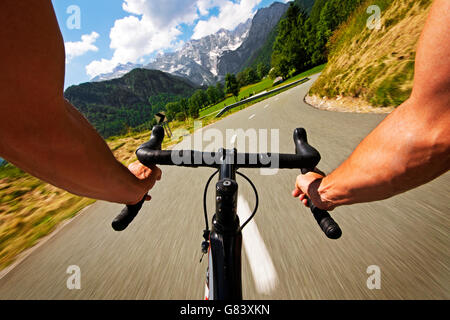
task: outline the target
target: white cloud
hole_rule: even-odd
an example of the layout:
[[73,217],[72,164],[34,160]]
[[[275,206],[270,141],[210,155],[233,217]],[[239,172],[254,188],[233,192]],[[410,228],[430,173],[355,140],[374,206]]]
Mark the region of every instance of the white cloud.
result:
[[209,14],[209,10],[215,7],[220,7],[224,5],[227,1],[228,0],[198,0],[197,3],[197,7],[201,16],[205,16]]
[[129,16],[115,21],[115,23],[110,32],[110,48],[114,50],[112,59],[103,59],[91,62],[86,68],[86,72],[90,77],[94,77],[100,74],[111,72],[119,64],[124,64],[130,62],[134,63],[142,61],[143,57],[160,50],[172,49],[177,47],[181,44],[176,38],[182,34],[178,26],[183,23],[192,24],[198,18],[197,11],[196,0],[173,0],[157,1],[135,0],[125,0],[122,7],[125,11],[139,16]]
[[73,42],[65,42],[66,59],[66,63],[69,63],[72,59],[76,57],[81,56],[90,51],[94,51],[95,52],[99,50],[94,44],[99,36],[97,32],[94,31],[90,34],[86,34],[81,36],[81,41]]
[[184,24],[192,26],[201,18],[207,16],[212,8],[219,8],[219,16],[199,21],[194,29],[193,40],[216,32],[222,28],[231,30],[241,23],[253,16],[255,7],[262,0],[241,0],[235,3],[230,0],[166,0],[162,1],[150,0],[123,0],[122,9],[132,15],[116,20],[110,32],[110,48],[114,51],[111,59],[104,59],[93,61],[86,67],[86,73],[92,78],[100,74],[112,72],[118,64],[142,62],[142,58],[156,52],[179,48],[183,43],[178,38],[182,33],[180,25]]
[[220,3],[219,8],[219,16],[213,16],[207,20],[202,20],[198,22],[194,29],[193,39],[199,39],[205,36],[215,33],[222,28],[231,30],[238,26],[239,24],[244,22],[255,14],[255,8],[262,0],[242,0],[239,2],[235,3],[231,1],[216,1]]
[[200,0],[166,0],[162,1],[148,0],[125,0],[122,6],[124,10],[130,13],[138,15],[142,15],[151,20],[156,27],[160,28],[168,25],[173,26],[182,23],[192,24],[197,18],[197,2]]

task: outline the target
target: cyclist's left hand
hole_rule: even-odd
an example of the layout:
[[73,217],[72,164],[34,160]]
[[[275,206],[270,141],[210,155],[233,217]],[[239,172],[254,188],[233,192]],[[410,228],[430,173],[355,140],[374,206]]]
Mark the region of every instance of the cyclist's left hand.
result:
[[138,161],[135,161],[128,166],[128,169],[139,179],[142,184],[143,189],[139,199],[141,199],[145,194],[145,200],[148,201],[151,199],[151,196],[146,193],[153,187],[155,183],[161,179],[162,172],[157,166],[153,166],[149,168],[145,166]]

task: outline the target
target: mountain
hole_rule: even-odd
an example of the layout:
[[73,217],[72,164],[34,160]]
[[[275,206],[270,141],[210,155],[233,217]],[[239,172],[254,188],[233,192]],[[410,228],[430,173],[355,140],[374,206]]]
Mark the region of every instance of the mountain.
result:
[[276,27],[280,19],[284,14],[289,6],[290,5],[278,2],[274,2],[270,7],[259,9],[252,21],[248,36],[239,48],[233,51],[227,51],[220,57],[218,65],[218,72],[220,75],[224,75],[228,73],[236,73],[240,71],[249,58],[263,46],[272,30]]
[[130,62],[126,64],[120,64],[116,67],[115,67],[113,71],[109,73],[99,75],[90,80],[93,82],[104,81],[122,77],[124,75],[132,70],[136,68],[141,68],[144,66],[140,64],[134,64]]
[[147,123],[152,120],[155,114],[163,109],[168,102],[176,101],[181,98],[190,97],[198,87],[186,79],[156,70],[150,70],[139,68],[133,70],[120,78],[106,81],[85,83],[67,88],[64,95],[89,121],[103,137],[107,137],[124,133],[130,127],[134,128]]
[[[275,1],[270,7],[259,9],[253,18],[239,25],[233,31],[222,29],[214,34],[199,39],[187,41],[180,50],[161,54],[142,68],[158,70],[186,78],[198,85],[210,85],[223,80],[227,72],[238,73],[246,63],[255,56],[266,42],[267,38],[272,35],[272,45],[276,35],[273,31],[282,16],[290,5]],[[95,77],[92,81],[100,81],[116,78],[137,67],[141,66],[129,63],[124,65],[119,65],[113,72]],[[308,10],[314,0],[295,0],[305,4]]]
[[[278,26],[281,21],[278,21],[277,25],[273,28],[267,36],[264,44],[249,57],[241,68],[241,71],[247,67],[251,67],[256,68],[259,63],[262,63],[266,65],[271,65],[271,58],[273,50],[273,46],[276,38],[278,34]],[[294,4],[301,8],[309,15],[317,2],[316,0],[295,0]],[[284,13],[280,20],[286,15]]]
[[232,31],[221,29],[216,33],[197,40],[188,41],[181,49],[175,52],[158,55],[155,60],[145,66],[144,68],[161,70],[173,74],[186,77],[197,84],[204,85],[214,84],[223,75],[218,73],[218,62],[223,52],[236,50],[244,41],[247,37],[252,22],[250,18],[246,22],[239,25]]

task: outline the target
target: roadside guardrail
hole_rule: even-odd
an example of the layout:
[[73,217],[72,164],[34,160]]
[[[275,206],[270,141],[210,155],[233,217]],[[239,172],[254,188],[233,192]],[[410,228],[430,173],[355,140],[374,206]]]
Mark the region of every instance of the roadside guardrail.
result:
[[220,110],[216,117],[219,117],[229,110],[241,105],[252,101],[260,98],[277,92],[287,88],[295,85],[301,82],[303,82],[309,80],[309,79],[310,78],[306,77],[283,86],[267,92],[260,93],[248,98],[229,105]]

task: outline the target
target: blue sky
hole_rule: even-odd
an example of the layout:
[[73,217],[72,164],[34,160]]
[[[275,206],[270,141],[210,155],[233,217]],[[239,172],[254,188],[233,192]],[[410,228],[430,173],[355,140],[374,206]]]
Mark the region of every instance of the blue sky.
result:
[[[175,50],[191,39],[197,39],[217,31],[221,28],[232,29],[249,18],[260,8],[268,6],[276,0],[52,0],[66,47],[66,69],[65,88],[73,84],[77,84],[88,81],[93,77],[99,74],[109,72],[120,63],[146,63],[159,52],[166,52]],[[282,3],[286,0],[277,0]],[[79,7],[79,16],[76,12]]]

